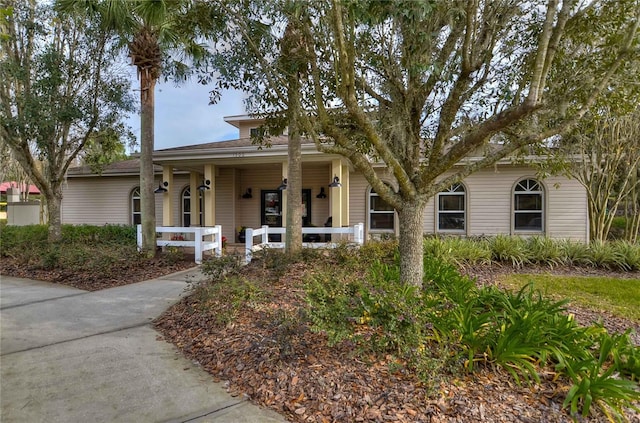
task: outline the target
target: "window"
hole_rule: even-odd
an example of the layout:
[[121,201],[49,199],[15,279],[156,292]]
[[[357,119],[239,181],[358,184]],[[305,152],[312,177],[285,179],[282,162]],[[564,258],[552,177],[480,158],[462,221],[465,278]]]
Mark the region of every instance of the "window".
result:
[[466,229],[465,189],[461,183],[456,183],[444,191],[438,194],[437,202],[438,208],[437,213],[438,231],[453,231],[460,232]]
[[514,231],[542,232],[544,227],[543,217],[543,188],[539,182],[533,179],[526,179],[517,183],[514,189]]
[[[188,186],[183,189],[181,197],[182,211],[182,224],[185,228],[191,226],[191,200],[190,187]],[[203,201],[202,192],[198,190],[199,196],[199,201],[200,205],[199,209],[199,225],[203,227]]]
[[131,218],[132,224],[136,225],[141,224],[141,200],[140,189],[141,188],[137,187],[132,190],[131,195]]
[[395,213],[393,207],[387,203],[371,188],[369,195],[369,230],[376,231],[394,231],[394,221]]

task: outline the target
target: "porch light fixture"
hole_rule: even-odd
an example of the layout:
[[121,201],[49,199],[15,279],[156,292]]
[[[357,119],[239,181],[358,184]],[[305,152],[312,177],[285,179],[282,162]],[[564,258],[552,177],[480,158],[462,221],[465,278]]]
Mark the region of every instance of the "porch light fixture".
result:
[[341,187],[341,185],[340,180],[338,176],[334,176],[333,180],[334,181],[329,184],[329,187],[333,188],[336,187]]
[[287,178],[284,178],[282,181],[282,182],[278,187],[277,189],[281,191],[284,190],[288,189],[287,188],[288,181]]
[[247,188],[246,192],[242,195],[242,198],[247,199],[253,198],[252,197],[252,190],[251,188]]
[[327,197],[327,196],[325,192],[325,188],[323,187],[320,188],[320,192],[317,196],[316,194],[316,198],[323,199]]
[[156,194],[169,192],[167,188],[169,184],[167,181],[165,181],[161,183],[160,182],[158,188],[154,190],[155,195]]
[[212,189],[210,187],[211,181],[207,179],[203,181],[203,184],[199,185],[197,189],[200,191],[204,191]]

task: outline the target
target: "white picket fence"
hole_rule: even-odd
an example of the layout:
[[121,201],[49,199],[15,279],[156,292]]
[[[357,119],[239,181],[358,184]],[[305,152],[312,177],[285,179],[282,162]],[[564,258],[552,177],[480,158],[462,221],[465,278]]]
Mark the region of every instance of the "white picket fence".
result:
[[[204,251],[214,251],[215,256],[220,256],[222,252],[222,229],[220,225],[212,227],[156,227],[156,233],[162,234],[166,233],[173,234],[173,239],[163,239],[158,237],[157,242],[157,246],[193,247],[195,254],[195,262],[201,264]],[[137,245],[140,250],[142,246],[142,229],[141,225],[137,225]],[[193,234],[193,240],[179,239],[177,238],[184,238],[184,234]],[[211,239],[203,239],[205,237]]]
[[[286,235],[286,228],[282,227],[270,227],[266,225],[258,229],[247,228],[245,231],[245,241],[246,263],[250,263],[253,252],[266,248],[285,248],[285,243],[281,241],[277,242],[269,241],[269,235],[280,235],[281,239]],[[348,238],[348,242],[361,246],[364,242],[364,223],[359,223],[353,226],[340,228],[326,227],[303,227],[302,232],[303,236],[316,234],[320,237],[328,235],[333,235],[346,234]],[[334,248],[340,243],[332,242],[303,242],[303,247],[308,248]],[[260,237],[260,241],[254,245],[254,237]]]

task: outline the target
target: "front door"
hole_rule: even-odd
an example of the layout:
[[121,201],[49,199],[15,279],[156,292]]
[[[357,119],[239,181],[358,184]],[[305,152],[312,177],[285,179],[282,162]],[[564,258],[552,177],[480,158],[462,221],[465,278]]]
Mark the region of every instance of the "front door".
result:
[[277,190],[261,190],[261,224],[276,227],[282,227],[281,191]]

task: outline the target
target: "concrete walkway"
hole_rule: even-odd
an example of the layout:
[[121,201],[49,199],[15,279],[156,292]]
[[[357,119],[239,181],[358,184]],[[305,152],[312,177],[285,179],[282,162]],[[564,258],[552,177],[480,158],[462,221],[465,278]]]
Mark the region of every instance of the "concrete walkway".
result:
[[182,356],[174,346],[160,339],[150,323],[185,293],[188,283],[200,274],[190,270],[158,279],[95,292],[89,292],[54,284],[4,276],[0,276],[0,419],[1,423],[46,422],[230,422],[286,422],[284,418],[276,413],[253,405],[240,397],[232,397],[203,370]]

